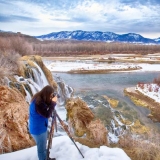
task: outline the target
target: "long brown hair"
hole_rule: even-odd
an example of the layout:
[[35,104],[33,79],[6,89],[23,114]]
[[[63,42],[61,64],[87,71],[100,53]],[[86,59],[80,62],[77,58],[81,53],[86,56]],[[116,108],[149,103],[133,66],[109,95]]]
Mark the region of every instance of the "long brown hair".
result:
[[32,97],[31,101],[31,103],[34,99],[37,105],[38,104],[43,101],[44,102],[47,104],[50,104],[51,102],[51,101],[50,97],[53,92],[54,94],[54,88],[49,85],[48,85],[46,86],[42,89],[42,90],[38,92]]

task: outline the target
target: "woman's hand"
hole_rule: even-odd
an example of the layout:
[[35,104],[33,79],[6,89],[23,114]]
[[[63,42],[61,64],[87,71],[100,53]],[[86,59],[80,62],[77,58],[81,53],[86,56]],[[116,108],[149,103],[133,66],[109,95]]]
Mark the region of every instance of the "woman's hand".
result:
[[52,98],[52,101],[57,102],[57,96],[56,96]]

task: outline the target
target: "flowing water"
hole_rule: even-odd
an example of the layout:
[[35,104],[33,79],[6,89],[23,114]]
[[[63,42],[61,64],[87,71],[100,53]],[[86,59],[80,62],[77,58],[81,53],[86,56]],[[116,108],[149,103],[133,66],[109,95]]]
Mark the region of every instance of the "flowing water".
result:
[[160,123],[154,123],[146,116],[151,112],[146,108],[144,108],[140,106],[135,106],[129,98],[123,94],[124,89],[128,87],[134,87],[136,86],[138,82],[142,82],[147,83],[153,82],[154,78],[157,78],[160,74],[160,72],[122,72],[118,73],[98,74],[73,74],[52,72],[53,76],[54,77],[58,76],[62,78],[65,82],[68,85],[74,89],[74,95],[84,97],[82,96],[87,95],[89,97],[97,95],[106,95],[111,98],[117,99],[120,102],[133,109],[136,111],[141,122],[150,127],[152,127],[160,129]]

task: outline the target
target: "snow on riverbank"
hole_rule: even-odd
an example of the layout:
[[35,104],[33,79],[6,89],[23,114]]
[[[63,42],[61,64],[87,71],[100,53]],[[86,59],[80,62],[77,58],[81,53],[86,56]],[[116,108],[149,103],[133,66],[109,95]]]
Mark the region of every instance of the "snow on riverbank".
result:
[[[96,70],[111,69],[109,70],[119,69],[121,73],[122,72],[123,72],[123,69],[128,69],[127,71],[125,70],[124,72],[135,72],[160,71],[160,64],[153,64],[143,63],[139,64],[135,63],[104,63],[94,62],[90,60],[86,60],[82,61],[82,60],[80,61],[71,62],[63,61],[56,61],[48,63],[48,64],[46,63],[47,68],[51,71],[56,72],[68,72],[72,70],[88,70],[88,71],[92,70]],[[143,94],[151,98],[157,102],[160,103],[160,87],[156,84],[151,84],[154,82],[150,82],[150,84],[144,84],[138,85],[136,86],[136,90],[140,91]],[[137,70],[132,70],[135,69]],[[157,76],[159,76],[158,74]]]
[[160,64],[150,64],[145,63],[141,64],[139,64],[137,65],[143,68],[139,70],[142,71],[160,71]]
[[[109,64],[110,63],[102,63],[94,62],[90,60],[87,61],[77,61],[73,62],[61,61],[55,61],[51,63],[51,62],[47,64],[46,62],[46,65],[49,70],[55,72],[67,72],[73,70],[86,70],[91,71],[89,70],[94,70],[111,69],[109,70],[115,69],[119,69],[121,73],[123,69],[131,69],[135,68],[138,70],[129,70],[124,72],[135,72],[160,71],[160,64],[151,64],[143,63],[139,64],[127,63],[116,63],[118,64],[113,63]],[[137,84],[136,90],[138,90],[145,95],[155,100],[155,101],[160,103],[160,89],[158,85],[154,84],[153,85],[151,81],[150,84],[146,84],[139,86]]]
[[124,70],[128,69],[129,73],[131,70],[132,72],[136,71],[160,71],[160,64],[142,64],[124,63],[110,63],[112,64],[106,63],[101,63],[90,61],[77,61],[73,62],[61,61],[55,61],[51,63],[50,64],[46,62],[46,65],[49,70],[55,72],[68,72],[72,70],[89,70],[87,71],[96,70],[120,70],[122,72],[123,68]]
[[160,86],[156,85],[158,84],[150,83],[146,84],[142,83],[140,83],[136,86],[136,90],[140,91],[141,93],[154,100],[156,100],[154,101],[160,103]]

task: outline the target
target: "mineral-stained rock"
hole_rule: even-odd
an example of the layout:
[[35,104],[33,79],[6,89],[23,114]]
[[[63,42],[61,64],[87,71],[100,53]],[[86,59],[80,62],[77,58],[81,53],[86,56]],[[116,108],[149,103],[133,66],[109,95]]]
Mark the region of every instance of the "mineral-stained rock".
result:
[[119,101],[115,99],[107,97],[108,96],[104,95],[102,96],[107,99],[111,106],[111,107],[116,108],[118,105]]
[[18,90],[13,88],[14,89],[9,88],[6,86],[0,86],[0,127],[1,125],[0,134],[0,147],[1,145],[0,153],[4,153],[18,150],[26,148],[34,145],[34,141],[33,140],[28,132],[28,123],[27,125],[28,117],[28,104],[25,100],[24,96]]
[[140,134],[144,134],[149,132],[149,128],[147,128],[147,127],[142,125],[139,120],[138,120],[133,123],[135,124],[131,126],[131,130],[133,133]]
[[93,113],[84,101],[79,98],[69,98],[65,106],[67,110],[67,115],[68,119],[74,130],[75,137],[74,138],[75,140],[84,145],[86,145],[90,147],[99,147],[102,145],[107,145],[107,131],[104,125],[101,121],[100,119],[95,119],[95,117]]
[[70,122],[74,128],[75,132],[76,135],[81,137],[82,136],[85,134],[86,130],[86,126],[94,119],[94,115],[91,110],[87,107],[87,104],[85,102],[78,98],[72,98],[68,100],[65,107],[66,107],[67,111],[67,115]]

